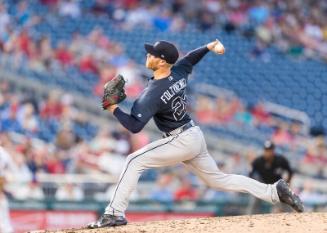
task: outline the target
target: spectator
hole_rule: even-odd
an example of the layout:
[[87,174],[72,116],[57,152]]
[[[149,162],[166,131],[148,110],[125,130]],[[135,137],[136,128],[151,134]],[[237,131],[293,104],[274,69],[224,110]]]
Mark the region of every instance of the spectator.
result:
[[102,171],[106,172],[106,173],[114,175],[115,177],[119,177],[120,173],[121,173],[125,163],[125,157],[120,154],[111,153],[109,152],[102,152],[99,156],[97,160],[97,167]]
[[54,52],[52,46],[51,47],[51,42],[49,37],[42,37],[38,43],[38,48],[40,55],[40,60],[42,61],[43,65],[46,69],[49,69],[52,61],[53,60],[53,56]]
[[162,202],[170,203],[173,202],[173,193],[170,188],[170,185],[172,181],[172,177],[171,174],[167,174],[169,173],[165,174],[159,175],[158,179],[157,177],[156,185],[153,190],[151,194],[150,193],[150,198],[155,201]]
[[64,150],[68,150],[72,148],[72,147],[76,141],[76,136],[69,127],[70,126],[65,126],[58,132],[56,140],[56,146],[60,149]]
[[317,192],[310,181],[306,181],[303,186],[303,190],[300,192],[299,196],[303,202],[306,207],[307,210],[311,211],[313,210],[312,206],[317,206],[327,202],[327,195],[320,192]]
[[196,189],[194,188],[189,180],[185,178],[180,180],[180,187],[175,191],[174,196],[174,200],[177,201],[182,201],[186,200],[190,201],[194,201],[198,198],[198,194]]
[[197,120],[203,124],[209,124],[214,122],[215,120],[215,111],[214,104],[210,99],[210,98],[203,96],[199,96],[197,99],[196,107],[197,106],[198,106],[195,110]]
[[43,147],[37,148],[29,148],[26,153],[27,159],[27,165],[32,173],[33,175],[33,179],[35,179],[37,173],[46,173],[47,170],[46,167],[45,163],[48,152],[47,148],[44,145]]
[[49,154],[47,157],[47,161],[45,163],[46,168],[47,172],[47,173],[52,174],[61,174],[65,173],[65,170],[64,165],[60,160],[55,154]]
[[236,112],[240,107],[240,101],[236,98],[232,97],[231,101],[230,99],[229,101],[228,98],[223,96],[219,96],[216,100],[216,111],[215,118],[216,122],[221,124],[225,124],[232,121]]
[[20,1],[18,5],[18,12],[16,14],[16,19],[17,23],[21,26],[24,26],[29,20],[31,16],[31,14],[28,9],[28,2],[26,1]]
[[55,198],[60,201],[80,201],[84,199],[84,195],[83,191],[80,186],[71,183],[67,183],[60,186],[55,195]]
[[114,66],[115,67],[120,67],[124,66],[128,64],[128,59],[124,53],[124,51],[121,45],[117,44],[115,44],[112,49],[111,54],[110,64]]
[[58,45],[58,46],[55,53],[55,58],[65,67],[72,65],[73,61],[74,58],[72,53],[71,53],[67,47],[65,42],[60,42]]
[[95,137],[91,140],[90,145],[91,149],[96,153],[97,153],[104,151],[112,151],[116,144],[115,145],[116,141],[111,137],[110,132],[108,129],[104,128],[105,129],[100,129]]
[[17,44],[17,46],[18,52],[22,52],[24,55],[29,56],[30,56],[32,51],[31,52],[32,41],[29,35],[29,32],[25,29],[18,35],[17,40],[16,39],[14,43],[16,47]]
[[271,117],[269,113],[265,109],[265,107],[263,103],[259,103],[255,105],[251,110],[252,115],[254,116],[255,124],[258,125],[262,124],[266,125],[270,125],[271,123]]
[[111,14],[113,9],[113,8],[110,3],[109,4],[107,0],[96,0],[93,5],[91,9],[93,13],[97,14],[95,15],[102,14]]
[[181,32],[185,29],[187,24],[182,16],[178,15],[174,17],[173,18],[170,28],[170,31],[173,32]]
[[59,11],[60,15],[64,16],[68,16],[73,18],[77,18],[80,17],[81,13],[81,10],[79,5],[78,0],[64,0],[63,2],[62,0],[59,6]]
[[52,92],[50,92],[46,101],[42,104],[40,112],[40,116],[44,119],[60,119],[63,113],[63,109],[64,107],[60,101],[60,94],[54,91]]
[[95,95],[100,96],[103,94],[103,88],[106,82],[107,82],[113,78],[116,74],[116,69],[110,66],[106,66],[101,69],[100,72],[100,79],[97,85],[95,86],[94,91]]
[[22,131],[22,127],[20,123],[17,119],[17,110],[16,110],[12,107],[8,109],[7,110],[7,111],[2,114],[1,119],[1,131],[7,132],[11,131],[20,132]]
[[268,19],[269,15],[269,9],[266,4],[260,1],[256,1],[256,4],[250,8],[248,14],[249,12],[249,17],[254,23],[261,24],[265,22]]
[[125,89],[128,97],[134,99],[140,94],[143,86],[143,84],[140,79],[140,75],[139,71],[136,66],[133,62],[129,61],[126,65],[122,66],[120,66],[117,70],[117,74],[121,74],[127,81],[127,83],[125,85]]
[[34,106],[30,103],[25,103],[19,111],[17,117],[19,123],[26,132],[34,134],[39,130],[39,123],[37,118],[35,112]]
[[303,157],[303,162],[309,164],[321,164],[319,165],[327,164],[327,148],[323,137],[316,137],[308,147],[304,159]]
[[209,12],[203,11],[199,13],[199,27],[201,31],[206,31],[210,29],[214,26],[215,20],[215,18],[213,14]]
[[155,28],[161,31],[167,31],[170,27],[172,22],[172,18],[171,13],[168,9],[164,9],[158,16],[154,16],[153,20],[153,24]]
[[57,6],[57,5],[59,1],[60,0],[41,0],[42,4],[48,5],[48,6],[52,7]]
[[93,73],[97,74],[98,72],[98,68],[95,61],[93,56],[91,54],[87,54],[87,55],[82,56],[81,60],[80,58],[79,67],[81,72],[84,73],[90,72]]
[[34,180],[35,181],[30,182],[26,187],[25,185],[20,187],[13,195],[16,199],[21,200],[26,200],[30,199],[35,200],[40,200],[44,199],[44,194],[38,182]]
[[150,12],[149,6],[146,6],[140,5],[138,6],[134,7],[136,8],[129,9],[128,13],[126,17],[125,25],[124,25],[126,29],[130,29],[134,28],[138,26],[143,26],[147,27],[151,26],[150,23],[151,25],[152,16]]
[[117,154],[127,155],[131,153],[131,134],[124,128],[120,126],[119,127],[117,130],[113,131],[112,136],[116,141],[116,144],[114,148],[114,152],[119,153]]
[[11,21],[9,14],[8,15],[7,10],[3,2],[1,2],[0,5],[0,34],[2,38],[2,34],[3,35],[7,33],[6,29],[7,30],[10,24],[10,19]]
[[26,163],[26,159],[23,154],[18,153],[14,156],[13,160],[14,158],[17,168],[17,169],[15,172],[15,181],[19,182],[20,183],[27,183],[32,181],[32,174],[28,167]]
[[275,129],[275,130],[272,136],[272,141],[277,145],[284,146],[291,145],[292,141],[293,143],[293,138],[291,134],[289,133],[288,129],[288,125],[285,123],[280,123]]
[[252,126],[253,124],[253,116],[249,110],[247,109],[242,105],[241,106],[237,112],[236,111],[235,118],[236,124],[247,125]]
[[248,19],[247,20],[247,15],[245,11],[243,10],[241,6],[231,6],[232,8],[233,9],[227,12],[227,17],[228,19],[224,27],[227,32],[231,32],[239,28],[240,28],[246,24]]

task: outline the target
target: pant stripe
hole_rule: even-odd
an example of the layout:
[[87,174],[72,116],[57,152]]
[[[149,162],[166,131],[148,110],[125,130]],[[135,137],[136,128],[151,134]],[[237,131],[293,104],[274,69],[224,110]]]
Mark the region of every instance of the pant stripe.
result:
[[118,183],[116,188],[112,199],[110,203],[110,207],[114,210],[114,207],[113,209],[112,204],[114,201],[116,194],[117,191],[121,182],[122,181],[127,170],[130,163],[136,158],[142,155],[144,155],[144,154],[157,148],[167,144],[171,142],[179,136],[179,134],[177,134],[177,135],[167,142],[164,143],[156,146],[138,155],[137,155],[128,162],[128,164],[127,164],[122,176]]

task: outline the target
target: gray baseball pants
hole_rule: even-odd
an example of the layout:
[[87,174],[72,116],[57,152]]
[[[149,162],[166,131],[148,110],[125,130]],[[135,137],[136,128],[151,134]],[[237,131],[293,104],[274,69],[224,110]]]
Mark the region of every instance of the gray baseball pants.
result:
[[219,190],[241,192],[249,193],[258,198],[274,204],[280,201],[277,193],[276,184],[271,185],[261,183],[253,179],[240,175],[226,174],[219,170],[214,160],[210,155],[207,150],[205,139],[201,130],[197,125],[182,132],[153,142],[129,155],[110,202],[105,211],[106,214],[110,214],[118,216],[124,216],[124,213],[127,208],[130,194],[136,187],[139,178],[142,172],[147,169],[169,166],[179,163],[183,163],[187,169],[197,175],[205,184],[214,189]]

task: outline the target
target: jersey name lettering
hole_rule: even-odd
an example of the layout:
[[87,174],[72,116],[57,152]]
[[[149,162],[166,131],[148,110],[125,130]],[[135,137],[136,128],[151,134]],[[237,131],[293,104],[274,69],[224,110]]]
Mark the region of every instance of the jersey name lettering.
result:
[[161,97],[160,97],[162,101],[163,101],[166,105],[168,101],[178,93],[178,92],[186,87],[186,79],[183,78],[175,83],[169,87],[169,89],[164,92]]

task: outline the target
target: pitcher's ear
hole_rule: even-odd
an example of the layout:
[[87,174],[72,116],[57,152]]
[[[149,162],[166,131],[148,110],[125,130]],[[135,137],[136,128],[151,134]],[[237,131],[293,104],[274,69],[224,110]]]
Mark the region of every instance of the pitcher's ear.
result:
[[159,65],[164,66],[168,65],[168,64],[165,60],[161,59],[160,58]]

